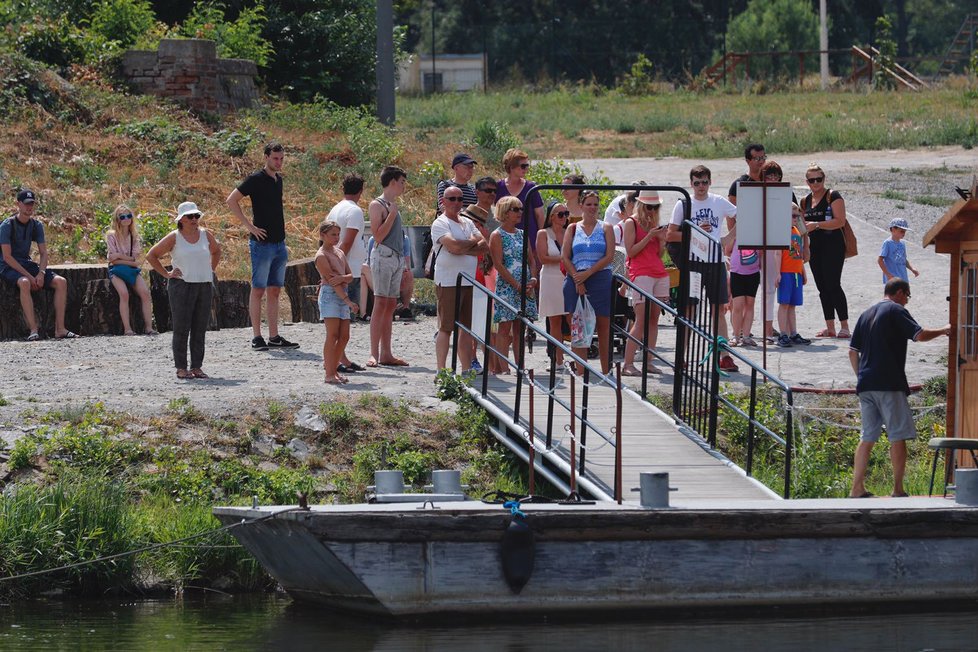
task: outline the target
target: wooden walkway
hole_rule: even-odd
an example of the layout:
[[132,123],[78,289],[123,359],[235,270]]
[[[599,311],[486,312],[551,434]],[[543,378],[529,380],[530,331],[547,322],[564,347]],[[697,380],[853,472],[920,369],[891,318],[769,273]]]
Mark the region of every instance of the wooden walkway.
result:
[[[671,486],[679,490],[671,493],[671,501],[732,499],[737,500],[780,500],[777,495],[763,488],[695,435],[688,436],[679,430],[671,418],[644,401],[636,393],[625,390],[622,396],[622,486],[624,500],[637,500],[638,494],[631,489],[639,487],[639,472],[669,472]],[[521,397],[520,426],[514,427],[512,419],[516,383],[513,376],[490,378],[487,397],[476,396],[477,400],[494,411],[508,415],[508,432],[501,428],[496,431],[496,437],[521,437],[525,442],[529,409],[528,384],[524,384]],[[615,475],[615,447],[589,428],[586,438],[586,477],[603,490],[605,495],[596,497],[612,501]],[[588,419],[613,438],[616,393],[612,388],[591,386],[589,390]],[[560,465],[565,481],[569,481],[570,434],[564,427],[569,424],[569,412],[555,402],[551,451],[545,455],[552,461],[564,461]],[[534,400],[534,429],[538,454],[545,449],[548,400],[546,392],[536,389]],[[569,403],[569,378],[566,373],[558,376],[557,396]],[[581,385],[576,387],[578,415],[580,411]],[[536,383],[546,387],[548,377],[538,377]],[[576,425],[577,437],[580,442],[580,419]],[[481,379],[477,379],[474,389],[481,389]]]

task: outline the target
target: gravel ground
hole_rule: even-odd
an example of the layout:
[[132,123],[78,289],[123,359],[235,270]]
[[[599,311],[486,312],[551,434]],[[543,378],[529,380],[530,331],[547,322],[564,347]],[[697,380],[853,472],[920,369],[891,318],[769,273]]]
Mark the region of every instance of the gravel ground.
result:
[[[302,344],[296,351],[252,352],[249,347],[250,329],[228,329],[208,334],[205,367],[212,380],[181,381],[174,377],[167,334],[155,337],[92,337],[72,341],[0,342],[5,379],[1,392],[8,404],[0,407],[0,424],[16,426],[24,409],[45,410],[99,400],[114,408],[147,415],[159,412],[174,398],[187,396],[197,408],[216,416],[235,416],[257,400],[272,399],[297,404],[314,404],[334,396],[360,392],[376,392],[412,399],[431,407],[444,406],[433,396],[435,319],[422,317],[418,321],[394,324],[394,349],[412,365],[405,369],[382,368],[353,375],[349,386],[325,386],[322,381],[321,354],[323,326],[311,324],[285,324],[282,334]],[[844,279],[853,326],[860,312],[880,298],[882,283],[875,259],[889,220],[898,215],[906,218],[913,229],[908,238],[910,260],[922,271],[913,284],[912,314],[926,327],[947,323],[948,258],[920,246],[923,235],[947,210],[914,202],[922,197],[954,198],[953,185],[969,186],[976,159],[972,153],[956,147],[921,151],[826,153],[816,156],[770,156],[782,163],[788,181],[800,183],[809,160],[817,160],[827,172],[829,186],[842,192],[860,244],[860,255],[846,263]],[[792,385],[850,386],[855,382],[849,365],[845,341],[820,339],[810,347],[768,350],[766,365]],[[679,159],[611,159],[577,161],[586,172],[600,168],[617,183],[642,178],[659,183],[687,185],[689,168],[698,162]],[[940,355],[947,352],[946,338],[911,346],[907,369],[912,383],[945,372]],[[800,331],[809,336],[823,326],[813,284],[806,288],[806,305],[799,312]],[[720,193],[746,168],[742,160],[708,161]],[[349,353],[354,361],[364,363],[368,350],[368,326],[356,323],[352,329]],[[671,352],[674,329],[663,319],[661,350]],[[529,359],[537,369],[546,366],[540,346]],[[734,374],[730,382],[743,382],[747,376]],[[760,349],[747,354],[761,362]],[[672,376],[664,375],[659,382],[666,387]],[[884,199],[883,192],[907,199]]]

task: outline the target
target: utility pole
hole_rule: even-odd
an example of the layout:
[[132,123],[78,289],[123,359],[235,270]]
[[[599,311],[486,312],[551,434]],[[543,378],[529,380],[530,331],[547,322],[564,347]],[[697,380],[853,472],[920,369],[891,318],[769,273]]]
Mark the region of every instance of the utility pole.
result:
[[376,0],[377,28],[376,44],[377,60],[376,76],[377,88],[377,117],[384,124],[392,127],[395,123],[395,82],[393,40],[393,11],[392,0]]
[[820,0],[820,36],[819,40],[820,54],[820,63],[821,89],[826,90],[828,86],[829,78],[828,44],[827,17],[826,0]]

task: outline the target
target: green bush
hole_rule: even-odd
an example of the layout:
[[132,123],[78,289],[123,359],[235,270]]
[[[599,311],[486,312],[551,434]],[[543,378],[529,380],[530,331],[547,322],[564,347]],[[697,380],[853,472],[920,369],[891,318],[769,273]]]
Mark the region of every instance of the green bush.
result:
[[494,120],[483,120],[474,126],[473,135],[473,140],[483,153],[487,159],[501,162],[503,156],[508,149],[520,147],[521,141],[517,134],[513,131],[508,123],[501,123]]
[[261,66],[267,65],[274,51],[270,42],[261,35],[267,21],[263,3],[259,2],[251,7],[242,8],[234,21],[226,21],[227,7],[221,2],[205,2],[195,4],[191,13],[178,29],[180,34],[190,38],[199,38],[210,39],[216,41],[219,57],[249,59]]
[[624,94],[630,96],[639,96],[651,94],[654,88],[654,65],[643,53],[639,53],[635,61],[628,72],[624,75],[618,84],[617,89]]
[[92,33],[101,37],[106,41],[117,43],[120,48],[128,48],[134,45],[142,35],[152,30],[156,23],[156,17],[149,0],[100,0],[95,6],[89,22]]
[[[536,184],[561,184],[566,177],[573,174],[583,174],[581,169],[577,164],[572,165],[560,159],[556,159],[538,161],[533,164],[530,175]],[[600,171],[586,178],[587,184],[600,185],[612,185],[612,181]],[[540,192],[545,204],[551,200],[563,201],[563,195],[558,190],[549,190]],[[599,198],[603,206],[619,193],[612,191],[599,192]]]

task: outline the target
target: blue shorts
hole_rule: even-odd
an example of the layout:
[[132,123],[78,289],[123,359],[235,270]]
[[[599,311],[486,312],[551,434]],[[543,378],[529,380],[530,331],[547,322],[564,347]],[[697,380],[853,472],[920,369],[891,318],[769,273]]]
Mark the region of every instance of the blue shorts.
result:
[[126,265],[110,265],[108,272],[109,278],[118,277],[128,286],[134,286],[140,274],[140,269]]
[[801,274],[795,273],[782,272],[780,275],[780,281],[777,290],[777,294],[778,304],[785,305],[799,306],[803,305],[803,279]]
[[[596,316],[607,317],[611,316],[611,297],[612,271],[607,268],[594,274],[587,279],[584,284],[587,297],[593,308]],[[569,275],[564,278],[563,291],[565,310],[568,314],[573,314],[578,302],[578,296],[573,278]]]
[[286,266],[288,259],[288,254],[285,242],[269,243],[252,239],[249,243],[252,267],[252,275],[251,284],[253,288],[280,287],[284,287]]
[[337,294],[333,286],[321,285],[319,290],[318,305],[321,320],[332,318],[350,320],[351,312],[349,307]]
[[887,437],[891,442],[914,439],[917,434],[906,393],[902,391],[861,391],[858,395],[860,404],[861,420],[861,442],[878,442],[884,423],[886,427]]
[[[0,275],[10,284],[16,286],[17,282],[24,276],[20,272],[6,265]],[[21,266],[30,273],[35,278],[40,269],[38,264],[31,261],[20,261]],[[56,275],[52,270],[46,268],[45,274],[44,288],[49,289],[52,287],[53,280]]]

